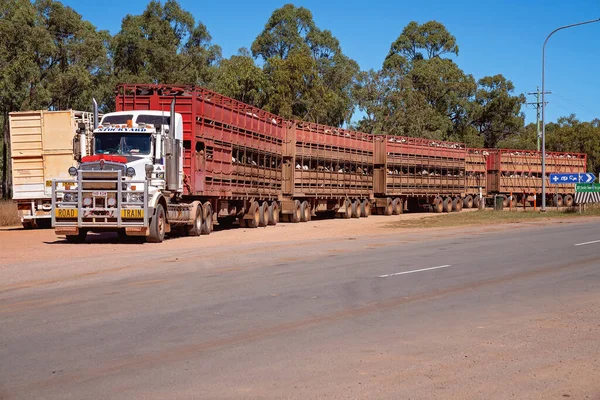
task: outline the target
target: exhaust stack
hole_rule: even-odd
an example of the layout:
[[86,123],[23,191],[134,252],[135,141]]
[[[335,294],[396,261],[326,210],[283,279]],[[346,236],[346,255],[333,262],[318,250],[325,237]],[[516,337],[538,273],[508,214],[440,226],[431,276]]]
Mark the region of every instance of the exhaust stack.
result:
[[170,118],[169,131],[165,141],[165,153],[167,173],[166,172],[167,184],[167,190],[175,192],[179,189],[179,147],[176,139],[175,132],[176,125],[175,122],[175,105],[176,99],[174,98],[171,103],[170,108]]

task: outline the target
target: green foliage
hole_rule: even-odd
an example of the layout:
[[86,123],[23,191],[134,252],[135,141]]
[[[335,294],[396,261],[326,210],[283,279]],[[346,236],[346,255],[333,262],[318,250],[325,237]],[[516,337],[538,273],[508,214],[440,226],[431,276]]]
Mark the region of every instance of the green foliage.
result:
[[211,82],[221,55],[220,47],[211,44],[211,37],[205,25],[196,23],[191,13],[182,9],[176,0],[167,0],[163,6],[159,1],[151,1],[141,15],[128,15],[123,19],[120,32],[114,37],[111,44],[114,66],[114,73],[119,81],[128,82],[161,83],[185,83],[207,85]]
[[264,61],[264,72],[269,82],[265,107],[270,111],[281,115],[286,118],[296,118],[331,125],[338,126],[349,120],[354,106],[351,95],[351,88],[359,70],[358,64],[344,55],[337,39],[327,30],[321,30],[315,25],[311,12],[305,8],[287,4],[273,12],[263,30],[254,41],[251,48],[253,56]]

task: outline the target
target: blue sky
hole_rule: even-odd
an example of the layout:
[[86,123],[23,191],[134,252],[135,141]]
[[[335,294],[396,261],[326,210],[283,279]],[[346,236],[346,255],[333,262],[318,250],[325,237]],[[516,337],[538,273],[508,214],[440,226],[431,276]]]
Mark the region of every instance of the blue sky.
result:
[[[292,2],[297,6],[303,6],[311,10],[318,28],[331,30],[340,42],[344,53],[358,62],[362,69],[380,68],[392,42],[396,39],[408,22],[413,20],[422,23],[433,19],[443,23],[456,38],[459,46],[459,55],[455,60],[463,70],[476,78],[501,73],[515,84],[517,94],[531,92],[541,85],[542,44],[547,34],[557,27],[577,22],[600,18],[600,0],[569,1],[565,0],[506,0],[408,1],[304,0]],[[553,121],[562,116],[575,113],[582,121],[600,117],[600,102],[598,94],[600,87],[600,22],[557,32],[548,42],[546,54],[546,89],[554,94],[547,95],[546,120]],[[180,0],[180,4],[206,25],[215,43],[221,46],[225,57],[235,54],[240,47],[249,47],[274,10],[288,2],[268,0],[250,2],[234,0],[216,2],[203,0]],[[127,13],[140,14],[144,9],[148,1],[136,0],[105,0],[96,2],[64,0],[65,4],[69,5],[98,27],[117,33],[122,19]],[[527,122],[535,122],[535,108],[531,106],[523,109]],[[535,101],[534,96],[527,96],[527,101]]]

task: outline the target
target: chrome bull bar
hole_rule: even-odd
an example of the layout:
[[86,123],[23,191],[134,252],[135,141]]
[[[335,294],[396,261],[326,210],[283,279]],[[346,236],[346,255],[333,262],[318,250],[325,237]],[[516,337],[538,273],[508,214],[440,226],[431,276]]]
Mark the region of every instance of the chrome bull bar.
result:
[[[123,171],[92,171],[93,175],[99,179],[84,179],[82,174],[90,174],[91,171],[83,171],[79,170],[77,179],[52,179],[52,208],[51,213],[52,227],[57,228],[63,227],[92,228],[144,228],[149,226],[148,188],[148,180],[123,180]],[[130,190],[130,186],[143,185],[143,189]],[[62,198],[58,202],[58,197]],[[110,199],[114,199],[114,203]]]

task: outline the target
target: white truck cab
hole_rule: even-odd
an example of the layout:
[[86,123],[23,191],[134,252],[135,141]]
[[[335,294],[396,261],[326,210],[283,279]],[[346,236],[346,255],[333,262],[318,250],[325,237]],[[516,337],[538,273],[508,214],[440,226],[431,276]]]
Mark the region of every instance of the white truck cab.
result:
[[[175,113],[173,102],[170,112],[141,110],[108,113],[103,116],[98,126],[92,131],[91,155],[82,157],[78,166],[69,168],[70,180],[52,180],[52,222],[57,234],[67,236],[67,240],[74,242],[84,241],[88,231],[115,231],[125,235],[146,236],[148,241],[159,243],[170,229],[167,216],[169,203],[176,203],[183,191],[183,120],[181,114]],[[79,139],[82,144],[81,154],[86,154],[86,137]]]

